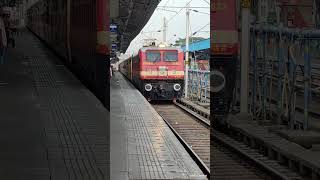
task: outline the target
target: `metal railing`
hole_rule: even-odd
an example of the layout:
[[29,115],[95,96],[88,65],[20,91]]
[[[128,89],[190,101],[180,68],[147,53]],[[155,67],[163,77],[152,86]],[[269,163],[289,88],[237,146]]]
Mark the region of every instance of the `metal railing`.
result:
[[[251,41],[250,78],[250,91],[251,95],[250,110],[251,114],[256,118],[261,119],[276,119],[280,125],[284,116],[289,122],[290,128],[295,128],[308,129],[309,125],[309,116],[311,97],[313,93],[319,93],[316,87],[320,87],[320,81],[318,81],[320,72],[316,63],[320,63],[320,30],[303,30],[274,27],[270,26],[251,27]],[[303,120],[297,121],[295,114],[296,110],[297,96],[303,97]],[[276,112],[276,117],[274,117],[274,107]]]
[[188,98],[193,101],[198,101],[206,103],[209,103],[210,101],[210,71],[199,70],[189,69],[188,73]]

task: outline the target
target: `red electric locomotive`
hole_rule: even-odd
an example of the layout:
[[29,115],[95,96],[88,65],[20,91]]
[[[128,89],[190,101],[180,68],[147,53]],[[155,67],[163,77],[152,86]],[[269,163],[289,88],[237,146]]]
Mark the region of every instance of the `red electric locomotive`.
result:
[[211,81],[213,82],[210,88],[211,92],[210,96],[212,105],[215,108],[212,108],[212,112],[215,116],[214,123],[218,123],[222,122],[224,123],[227,118],[232,100],[236,82],[236,78],[238,54],[239,45],[238,42],[238,28],[237,5],[237,0],[215,0],[211,5],[211,43],[210,66]]
[[137,55],[130,58],[122,62],[119,67],[120,72],[126,76],[140,91],[149,101],[154,100],[172,100],[181,96],[184,79],[184,54],[181,48],[174,47],[144,47],[139,50]]

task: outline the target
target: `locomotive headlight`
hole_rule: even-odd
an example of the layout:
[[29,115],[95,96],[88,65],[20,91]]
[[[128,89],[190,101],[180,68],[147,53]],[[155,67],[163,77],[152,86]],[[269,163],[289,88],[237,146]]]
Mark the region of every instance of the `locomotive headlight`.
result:
[[175,91],[180,91],[181,89],[181,85],[179,84],[174,84],[173,88],[174,88]]
[[213,83],[210,88],[211,88],[211,91],[216,93],[221,91],[225,86],[226,80],[224,75],[221,71],[217,70],[215,70],[211,72],[211,75]]
[[145,84],[145,90],[147,91],[151,91],[152,89],[152,85],[150,84]]

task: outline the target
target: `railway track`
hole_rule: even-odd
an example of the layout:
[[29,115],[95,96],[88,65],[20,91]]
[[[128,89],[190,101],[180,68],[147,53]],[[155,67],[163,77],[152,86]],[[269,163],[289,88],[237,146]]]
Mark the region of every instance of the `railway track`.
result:
[[[166,104],[157,102],[153,104],[154,109],[158,112],[174,131],[190,149],[191,153],[195,153],[195,158],[198,158],[197,163],[204,166],[208,170],[207,174],[210,179],[237,180],[254,180],[275,179],[258,168],[253,163],[249,161],[237,152],[230,150],[229,146],[221,142],[221,138],[223,135],[219,134],[215,134],[216,137],[211,140],[211,147],[213,147],[213,153],[210,157],[210,125],[207,123],[202,121],[198,118],[182,109],[175,104]],[[210,158],[214,158],[214,167],[211,168],[214,172],[210,173]]]
[[[210,140],[210,126],[208,121],[204,121],[195,114],[179,106],[179,104],[175,102],[175,104],[152,104],[156,111],[160,114],[181,140],[183,144],[188,147],[190,155],[195,154],[194,158],[200,167],[205,165],[208,172],[206,173],[210,179],[225,180],[275,180],[279,179],[294,180],[299,180],[306,179],[295,172],[286,166],[280,164],[274,159],[270,159],[263,154],[259,149],[253,149],[249,144],[245,144],[235,138],[217,130],[214,130]],[[214,159],[214,166],[210,168],[210,159]],[[210,153],[210,142],[212,150]],[[213,172],[211,174],[209,169]]]
[[210,131],[209,127],[202,124],[194,117],[178,107],[173,104],[163,104],[157,103],[159,104],[152,104],[155,109],[163,118],[189,146],[196,155],[201,159],[202,163],[209,172],[210,166]]
[[[223,173],[232,173],[233,171],[237,171],[238,167],[240,170],[242,167],[236,164],[230,163],[229,165],[224,162],[218,163],[221,155],[219,155],[219,146],[222,146],[222,152],[229,154],[229,157],[233,157],[233,161],[234,160],[246,167],[241,175],[246,174],[245,177],[238,177],[236,173],[230,175],[235,175],[235,177],[229,176],[226,178],[217,178],[220,179],[255,179],[278,180],[308,180],[308,178],[303,177],[288,167],[284,165],[278,163],[277,159],[269,159],[263,152],[263,150],[251,148],[251,146],[240,141],[235,139],[234,137],[228,135],[217,130],[214,130],[212,137],[213,146],[214,150],[217,149],[216,155],[213,154],[214,163],[218,165],[225,166],[225,171],[217,171]],[[213,171],[215,172],[220,168],[214,167]],[[219,142],[218,147],[214,145],[216,141]],[[213,179],[216,179],[217,175],[213,174]],[[250,177],[250,172],[256,172],[254,173]],[[247,170],[251,170],[248,174]]]
[[213,155],[211,156],[214,160],[214,164],[213,171],[210,178],[212,179],[223,180],[243,180],[271,180],[272,178],[251,164],[243,160],[243,158],[234,152],[231,151],[225,146],[215,140],[212,140],[211,145],[213,148]]

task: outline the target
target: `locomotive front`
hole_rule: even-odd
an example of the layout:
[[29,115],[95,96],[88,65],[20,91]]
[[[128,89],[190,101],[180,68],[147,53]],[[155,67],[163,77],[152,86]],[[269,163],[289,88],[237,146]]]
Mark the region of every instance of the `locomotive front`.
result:
[[183,52],[180,48],[172,47],[149,47],[147,48],[142,48],[140,51],[140,69],[141,89],[143,93],[148,100],[172,100],[178,98],[182,95],[184,78],[184,56]]

